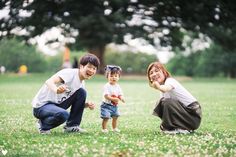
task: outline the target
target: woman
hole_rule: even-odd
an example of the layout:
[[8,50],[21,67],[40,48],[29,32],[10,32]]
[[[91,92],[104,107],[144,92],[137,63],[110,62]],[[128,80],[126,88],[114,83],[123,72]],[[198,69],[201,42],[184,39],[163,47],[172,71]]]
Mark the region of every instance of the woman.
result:
[[162,122],[160,126],[161,130],[165,133],[171,134],[182,133],[184,134],[189,133],[195,130],[199,127],[201,120],[201,106],[193,96],[176,80],[172,78],[170,74],[161,63],[157,62],[152,62],[149,66],[147,70],[147,74],[150,86],[155,89],[159,90],[161,93],[161,99],[157,103],[156,107],[153,114],[161,118]]

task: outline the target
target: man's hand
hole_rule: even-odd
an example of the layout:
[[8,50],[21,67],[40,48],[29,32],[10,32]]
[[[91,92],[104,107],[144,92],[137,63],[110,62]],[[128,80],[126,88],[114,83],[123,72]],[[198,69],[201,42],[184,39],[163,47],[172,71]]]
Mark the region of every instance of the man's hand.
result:
[[58,95],[59,94],[60,94],[68,90],[67,86],[63,85],[59,85],[61,86],[58,86],[56,91]]
[[95,104],[91,102],[87,102],[86,104],[85,102],[85,107],[87,107],[91,110],[93,110],[95,108]]

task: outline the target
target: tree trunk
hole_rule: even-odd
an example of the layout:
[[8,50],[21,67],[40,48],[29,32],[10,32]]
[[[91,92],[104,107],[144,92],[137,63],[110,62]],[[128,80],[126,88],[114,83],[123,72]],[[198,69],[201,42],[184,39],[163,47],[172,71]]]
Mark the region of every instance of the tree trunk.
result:
[[88,52],[93,54],[97,56],[98,57],[100,61],[100,65],[98,69],[98,73],[101,74],[105,73],[104,72],[104,65],[105,67],[104,63],[104,59],[105,45],[103,46],[101,46],[93,48],[89,48],[88,51]]
[[235,78],[236,76],[236,74],[235,69],[230,69],[229,74],[230,79],[231,78]]

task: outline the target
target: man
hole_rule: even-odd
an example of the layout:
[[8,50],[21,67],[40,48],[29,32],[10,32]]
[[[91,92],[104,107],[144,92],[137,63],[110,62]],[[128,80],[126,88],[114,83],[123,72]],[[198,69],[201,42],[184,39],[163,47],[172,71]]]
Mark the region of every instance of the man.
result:
[[[34,98],[32,102],[33,108],[33,112],[34,116],[38,119],[39,131],[42,134],[50,134],[50,130],[60,125],[66,121],[66,125],[64,127],[64,132],[78,132],[82,133],[86,131],[80,128],[80,124],[82,119],[83,112],[85,107],[87,107],[92,110],[95,106],[95,104],[91,102],[86,102],[86,90],[83,88],[85,87],[84,80],[89,79],[95,75],[98,67],[100,63],[98,58],[94,55],[88,54],[82,57],[79,62],[79,68],[71,69],[64,69],[58,72],[46,81]],[[65,110],[71,107],[70,114]]]

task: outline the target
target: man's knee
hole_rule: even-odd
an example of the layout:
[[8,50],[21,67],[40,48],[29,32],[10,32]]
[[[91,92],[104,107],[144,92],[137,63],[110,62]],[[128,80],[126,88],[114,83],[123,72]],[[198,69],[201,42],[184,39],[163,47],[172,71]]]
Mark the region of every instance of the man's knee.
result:
[[55,118],[59,121],[61,122],[65,122],[69,117],[69,113],[65,110],[66,111],[62,111],[55,114]]

